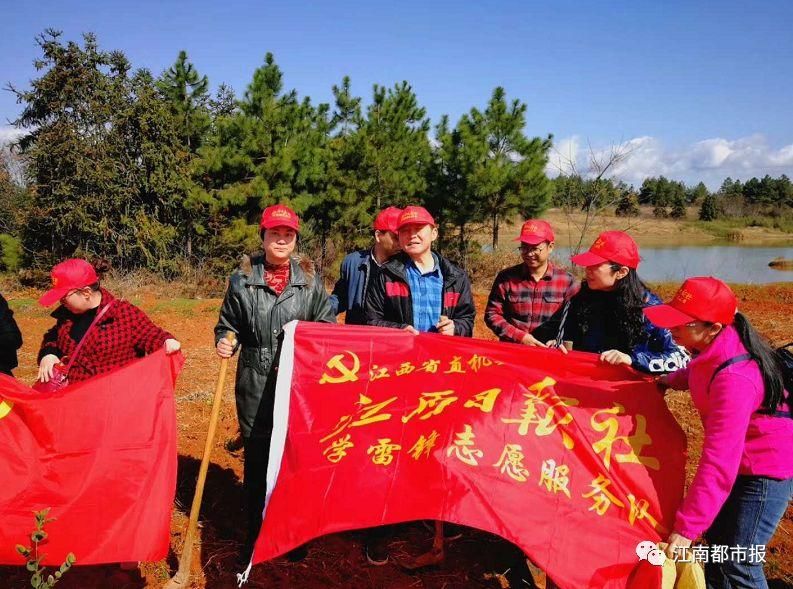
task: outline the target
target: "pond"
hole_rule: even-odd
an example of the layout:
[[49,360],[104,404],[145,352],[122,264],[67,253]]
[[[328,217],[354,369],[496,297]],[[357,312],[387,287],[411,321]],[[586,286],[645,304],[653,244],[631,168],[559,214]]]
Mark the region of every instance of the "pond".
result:
[[[776,258],[793,260],[793,247],[706,246],[681,246],[679,247],[644,247],[640,249],[642,261],[639,267],[639,274],[642,279],[651,282],[679,282],[690,276],[715,276],[729,283],[745,283],[758,284],[793,281],[793,265],[783,270],[769,267],[768,263]],[[557,247],[554,253],[554,258],[564,265],[569,264],[569,248]]]

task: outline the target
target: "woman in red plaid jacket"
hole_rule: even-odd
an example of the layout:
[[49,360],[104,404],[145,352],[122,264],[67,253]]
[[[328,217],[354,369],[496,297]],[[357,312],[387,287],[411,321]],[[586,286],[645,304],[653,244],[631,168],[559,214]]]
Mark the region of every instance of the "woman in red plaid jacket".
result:
[[96,268],[83,259],[68,259],[51,269],[52,287],[38,301],[44,307],[60,302],[60,306],[51,314],[57,322],[44,336],[38,356],[40,381],[46,382],[53,377],[53,367],[71,357],[86,334],[87,338],[68,373],[69,383],[79,382],[122,366],[137,358],[153,352],[162,347],[170,354],[180,349],[180,343],[169,333],[155,325],[142,310],[126,301],[118,299],[99,285],[99,275],[108,269],[105,263],[97,264]]

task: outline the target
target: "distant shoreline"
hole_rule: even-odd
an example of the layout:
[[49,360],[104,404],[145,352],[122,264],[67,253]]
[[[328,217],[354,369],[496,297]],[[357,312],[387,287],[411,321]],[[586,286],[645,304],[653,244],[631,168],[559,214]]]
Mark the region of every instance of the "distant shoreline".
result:
[[[630,233],[641,247],[662,247],[723,245],[780,247],[793,246],[793,234],[767,227],[729,227],[723,222],[704,223],[697,220],[698,207],[690,207],[686,219],[655,218],[652,214],[652,207],[642,207],[639,217],[617,217],[613,213],[599,214],[586,233],[583,243],[586,248],[598,233],[605,230],[624,230]],[[551,208],[540,216],[551,224],[555,232],[557,245],[567,247],[578,242],[585,216],[580,211],[569,215],[559,208]],[[513,248],[512,240],[519,232],[520,222],[501,224],[498,250]],[[476,239],[483,244],[490,243],[490,234],[487,230],[476,233]]]

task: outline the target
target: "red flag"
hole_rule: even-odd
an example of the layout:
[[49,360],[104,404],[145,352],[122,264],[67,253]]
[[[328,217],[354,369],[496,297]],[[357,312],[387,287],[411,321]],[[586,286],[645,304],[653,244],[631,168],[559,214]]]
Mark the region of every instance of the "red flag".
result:
[[268,502],[252,562],[267,560],[322,534],[418,519],[445,520],[490,531],[520,546],[560,587],[624,588],[639,560],[635,548],[640,541],[657,541],[668,531],[683,488],[686,440],[655,385],[637,373],[598,362],[597,355],[544,349],[430,334],[414,336],[406,332],[377,328],[294,323],[287,326],[276,388],[275,420],[268,475]]
[[5,375],[0,376],[0,498],[0,563],[18,565],[23,562],[14,545],[27,545],[34,525],[33,511],[51,507],[49,516],[56,519],[46,527],[49,537],[39,551],[47,554],[44,564],[59,565],[70,551],[76,555],[79,564],[158,560],[167,556],[171,512],[174,499],[177,467],[174,386],[184,360],[181,354],[166,356],[162,350],[108,374],[44,395]]

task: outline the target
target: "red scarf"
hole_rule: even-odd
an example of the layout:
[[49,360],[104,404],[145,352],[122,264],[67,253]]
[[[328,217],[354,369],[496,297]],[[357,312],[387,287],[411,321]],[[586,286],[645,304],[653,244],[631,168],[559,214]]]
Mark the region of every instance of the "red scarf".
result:
[[280,295],[285,289],[289,282],[290,272],[290,264],[289,262],[279,265],[275,265],[265,261],[264,270],[264,278],[267,285],[274,290],[277,295]]

